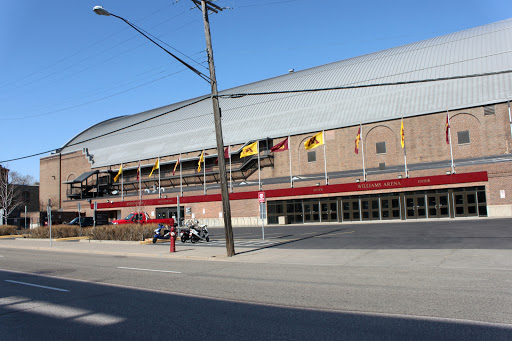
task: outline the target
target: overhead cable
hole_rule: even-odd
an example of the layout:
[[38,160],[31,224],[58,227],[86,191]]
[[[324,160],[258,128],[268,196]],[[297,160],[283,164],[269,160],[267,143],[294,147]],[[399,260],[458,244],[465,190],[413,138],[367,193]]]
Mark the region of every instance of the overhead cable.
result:
[[220,98],[239,98],[247,96],[254,96],[279,94],[305,93],[310,92],[331,91],[338,90],[345,90],[376,87],[391,86],[413,84],[434,82],[443,81],[463,79],[479,77],[499,75],[502,74],[512,73],[512,70],[504,70],[495,72],[475,74],[462,76],[444,77],[428,79],[396,82],[377,83],[357,85],[343,86],[323,88],[292,90],[273,91],[265,92],[240,93],[230,94],[224,94],[217,96]]

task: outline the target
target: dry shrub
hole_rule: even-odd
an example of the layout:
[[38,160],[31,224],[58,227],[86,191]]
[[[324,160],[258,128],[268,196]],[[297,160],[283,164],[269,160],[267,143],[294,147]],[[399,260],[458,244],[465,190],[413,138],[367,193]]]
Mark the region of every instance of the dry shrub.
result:
[[14,235],[18,234],[18,227],[16,226],[6,225],[2,225],[4,226],[0,226],[0,235]]
[[143,225],[139,224],[123,224],[119,225],[108,225],[98,226],[94,229],[89,229],[88,234],[92,239],[99,240],[109,240],[132,241],[142,241],[146,238],[151,238],[154,232],[153,231],[157,228],[158,224],[147,224]]
[[[76,237],[80,236],[80,227],[73,225],[52,225],[52,238],[63,238]],[[43,226],[31,230],[30,238],[50,238],[50,230],[48,226]],[[82,228],[82,235],[87,235],[87,228]]]

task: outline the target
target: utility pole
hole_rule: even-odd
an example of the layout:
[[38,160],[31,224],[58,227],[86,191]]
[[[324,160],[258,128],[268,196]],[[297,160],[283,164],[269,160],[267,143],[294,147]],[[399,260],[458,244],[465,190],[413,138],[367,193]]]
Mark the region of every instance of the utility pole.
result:
[[[111,15],[123,21],[160,48],[191,70],[211,85],[214,116],[216,136],[221,187],[221,192],[223,208],[223,215],[225,230],[227,256],[230,257],[235,255],[229,198],[227,177],[225,163],[223,139],[222,134],[221,115],[218,98],[217,84],[216,80],[210,31],[208,19],[208,9],[216,13],[223,9],[208,0],[191,0],[202,11],[203,15],[209,65],[210,77],[206,76],[167,50],[134,25],[127,20],[110,12],[99,6],[94,6],[93,11],[99,15],[109,16]],[[123,176],[120,183],[123,189]],[[181,178],[181,163],[180,165],[180,180]]]
[[[215,12],[222,11],[222,8],[214,4],[209,1],[201,0],[201,7],[203,15],[208,58],[210,75],[210,81],[212,94],[211,94],[213,105],[218,158],[221,186],[221,193],[223,209],[223,217],[224,221],[227,256],[230,257],[235,255],[231,217],[225,158],[224,153],[224,149],[221,119],[221,113],[219,103],[217,86],[214,63],[210,29],[208,17],[208,10],[211,10]],[[197,0],[192,0],[197,6],[199,1]]]

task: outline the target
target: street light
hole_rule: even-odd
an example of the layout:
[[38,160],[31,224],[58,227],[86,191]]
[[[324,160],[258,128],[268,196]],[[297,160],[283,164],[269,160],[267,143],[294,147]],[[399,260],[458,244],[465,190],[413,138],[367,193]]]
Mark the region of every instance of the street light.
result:
[[[121,17],[111,13],[100,6],[96,6],[92,9],[97,15],[113,16],[123,21],[188,68],[210,84],[215,126],[217,148],[219,171],[221,186],[221,193],[223,209],[223,215],[225,230],[227,256],[230,257],[235,255],[229,198],[228,186],[226,168],[220,111],[216,78],[213,58],[213,54],[208,17],[208,10],[213,10],[216,12],[222,9],[209,1],[201,0],[200,2],[203,15],[205,34],[209,65],[210,77],[206,76],[167,50],[145,34],[134,25],[127,20]],[[198,6],[199,0],[191,0]]]
[[93,9],[94,12],[99,15],[110,16],[111,14],[101,6],[95,6]]

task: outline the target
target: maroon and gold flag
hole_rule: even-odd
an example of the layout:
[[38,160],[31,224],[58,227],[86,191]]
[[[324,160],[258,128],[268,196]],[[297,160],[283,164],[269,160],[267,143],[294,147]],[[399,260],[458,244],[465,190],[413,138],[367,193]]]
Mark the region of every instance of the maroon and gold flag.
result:
[[173,170],[173,175],[174,177],[177,168],[180,162],[180,158],[178,158],[178,159]]
[[359,145],[361,138],[361,127],[360,125],[355,141],[355,153],[358,154],[359,149]]
[[324,145],[324,136],[323,131],[316,134],[312,137],[305,141],[304,145],[306,150],[313,149],[319,147],[320,145]]
[[284,151],[289,150],[288,142],[288,138],[286,138],[286,139],[272,147],[270,151],[273,152],[280,152]]
[[259,153],[258,146],[258,142],[260,141],[256,141],[248,145],[243,148],[241,153],[240,154],[240,158],[246,157],[252,155],[258,154]]
[[447,113],[447,115],[445,128],[446,132],[446,143],[449,144],[450,144],[449,129],[450,131],[449,118]]
[[[230,158],[229,147],[228,145],[226,148],[225,146],[224,153],[224,157],[225,159],[229,159]],[[218,156],[215,161],[216,164],[218,164]]]

